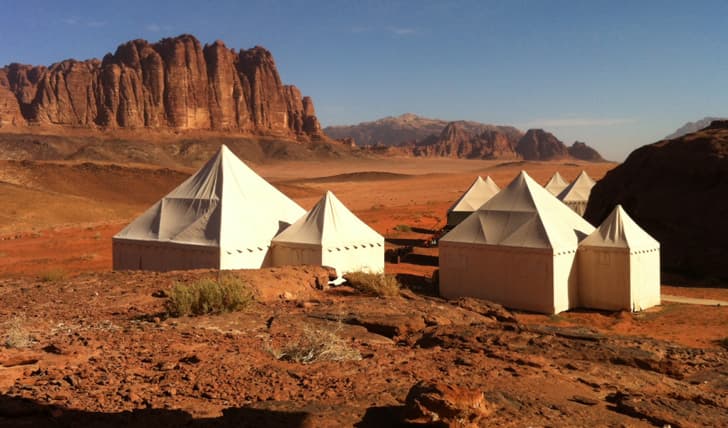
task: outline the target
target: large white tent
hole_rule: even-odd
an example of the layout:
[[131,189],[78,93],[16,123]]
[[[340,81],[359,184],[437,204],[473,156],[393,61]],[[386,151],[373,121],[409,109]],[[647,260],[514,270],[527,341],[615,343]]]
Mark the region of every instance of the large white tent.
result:
[[592,187],[597,183],[589,177],[585,171],[582,171],[576,179],[558,194],[558,199],[571,208],[580,215],[583,215],[586,209]]
[[465,193],[448,209],[447,216],[447,223],[448,227],[453,227],[469,216],[473,212],[479,208],[501,190],[494,181],[488,176],[484,181],[479,175]]
[[557,170],[553,175],[548,182],[544,187],[547,190],[555,196],[560,194],[568,185],[569,187],[569,182],[564,179]]
[[384,273],[384,238],[352,213],[332,192],[328,191],[309,212],[272,240],[272,260],[274,266],[308,264],[334,267],[340,276],[348,272],[361,271],[376,273]]
[[627,214],[621,206],[617,205],[613,211],[595,231],[580,243],[577,258],[579,277],[579,299],[582,306],[596,309],[638,311],[660,304],[660,246],[658,242],[638,226]]
[[201,268],[235,269],[248,268],[259,268],[267,263],[271,238],[302,216],[306,211],[259,176],[223,145],[219,150],[202,168],[155,204],[116,235],[113,239],[113,269],[137,269],[161,271]]
[[559,201],[526,173],[522,172],[510,184],[447,234],[440,239],[439,278],[440,295],[447,298],[469,296],[491,300],[512,308],[547,313],[557,313],[576,306],[578,302],[576,268],[574,264],[579,241],[594,231],[594,227]]

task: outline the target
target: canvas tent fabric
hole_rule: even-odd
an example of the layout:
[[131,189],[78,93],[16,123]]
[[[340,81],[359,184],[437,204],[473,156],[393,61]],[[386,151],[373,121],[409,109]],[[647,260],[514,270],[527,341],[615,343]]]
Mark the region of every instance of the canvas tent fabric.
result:
[[579,298],[582,306],[595,309],[610,310],[623,310],[638,311],[660,304],[660,244],[630,218],[621,205],[617,205],[613,211],[596,230],[581,242],[577,257],[579,277]]
[[272,240],[272,261],[274,266],[307,264],[329,266],[335,268],[339,277],[347,272],[362,271],[377,273],[384,273],[384,238],[352,213],[332,192],[328,191],[309,212]]
[[479,208],[501,190],[494,181],[488,176],[485,180],[478,176],[464,194],[448,209],[447,216],[447,223],[448,227],[453,227],[469,216],[473,212]]
[[580,215],[583,215],[586,209],[592,187],[597,183],[594,180],[590,178],[586,172],[582,171],[576,179],[558,194],[558,199],[571,208]]
[[511,183],[439,240],[440,252],[439,292],[445,298],[455,298],[468,296],[491,300],[512,308],[548,313],[557,313],[576,306],[578,302],[576,272],[574,263],[579,242],[594,231],[593,226],[563,204],[537,183],[525,172],[521,172]]
[[226,146],[222,145],[218,151],[202,168],[155,204],[113,237],[113,269],[137,269],[161,271],[200,268],[240,269],[245,268],[261,268],[269,259],[270,240],[283,229],[301,217],[306,211],[258,175],[230,151]]
[[543,187],[555,196],[560,194],[570,183],[568,181],[564,180],[557,170],[553,175],[546,185]]

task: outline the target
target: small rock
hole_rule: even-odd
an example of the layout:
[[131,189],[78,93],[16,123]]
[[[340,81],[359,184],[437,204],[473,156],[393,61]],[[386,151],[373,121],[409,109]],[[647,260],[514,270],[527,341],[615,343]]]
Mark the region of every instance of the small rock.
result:
[[196,355],[192,355],[181,358],[179,361],[183,363],[192,364],[196,364],[200,362],[200,358]]
[[42,348],[42,350],[48,353],[56,354],[59,355],[63,353],[63,351],[59,347],[54,344],[50,344]]
[[576,395],[574,395],[570,400],[585,405],[592,406],[596,405],[600,402],[598,400],[582,396]]
[[[405,401],[404,418],[407,423],[423,424],[440,423],[446,426],[469,426],[477,426],[487,416],[493,412],[494,406],[486,400],[482,391],[473,390],[445,384],[439,384],[421,381],[410,389]],[[467,424],[460,424],[467,421]]]

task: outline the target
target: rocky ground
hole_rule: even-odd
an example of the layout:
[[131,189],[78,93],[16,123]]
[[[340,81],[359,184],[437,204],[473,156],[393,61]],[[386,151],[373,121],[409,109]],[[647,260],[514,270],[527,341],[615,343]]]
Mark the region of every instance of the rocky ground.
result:
[[[256,302],[237,313],[168,319],[164,314],[165,293],[176,282],[187,282],[216,273],[206,271],[160,274],[119,272],[83,273],[73,277],[19,277],[0,280],[0,321],[17,346],[0,350],[0,425],[5,426],[380,426],[418,426],[435,421],[443,426],[719,426],[728,424],[728,352],[715,338],[691,346],[619,329],[620,324],[643,324],[646,330],[658,330],[669,314],[686,310],[711,311],[713,337],[721,338],[720,326],[728,325],[728,308],[700,308],[674,304],[659,307],[646,314],[614,313],[568,313],[553,317],[510,312],[498,306],[471,298],[449,302],[431,296],[426,286],[402,290],[400,297],[382,298],[362,295],[347,287],[316,289],[324,272],[320,268],[301,267],[238,272],[256,291]],[[296,362],[293,357],[332,344],[318,361]]]

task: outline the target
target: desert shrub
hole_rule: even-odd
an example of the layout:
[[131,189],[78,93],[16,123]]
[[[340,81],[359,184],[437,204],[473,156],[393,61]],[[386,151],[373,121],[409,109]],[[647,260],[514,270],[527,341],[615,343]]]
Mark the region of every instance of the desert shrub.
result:
[[344,277],[350,286],[362,293],[383,297],[399,296],[401,286],[395,276],[376,273],[360,272],[349,272]]
[[16,317],[6,323],[5,328],[5,346],[9,348],[23,348],[27,347],[32,343],[32,339],[27,329],[24,327],[22,318]]
[[302,335],[290,342],[283,348],[279,350],[268,349],[276,359],[306,364],[322,361],[357,361],[362,359],[360,352],[351,346],[339,335],[342,325],[339,321],[334,328],[308,324],[303,327]]
[[189,284],[175,283],[168,293],[168,298],[165,304],[168,315],[176,317],[190,315],[198,315],[211,314],[235,311],[241,309],[251,303],[253,299],[252,293],[245,282],[237,276],[231,275],[225,275],[218,279],[212,278],[203,278]]
[[411,232],[412,230],[410,226],[408,225],[403,224],[399,224],[394,227],[394,230],[401,232]]
[[43,282],[55,282],[63,280],[65,277],[65,271],[58,269],[53,269],[42,273],[41,272],[40,279]]

